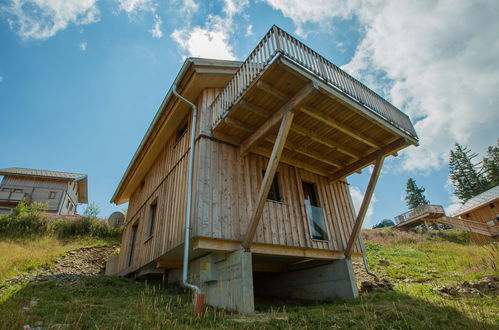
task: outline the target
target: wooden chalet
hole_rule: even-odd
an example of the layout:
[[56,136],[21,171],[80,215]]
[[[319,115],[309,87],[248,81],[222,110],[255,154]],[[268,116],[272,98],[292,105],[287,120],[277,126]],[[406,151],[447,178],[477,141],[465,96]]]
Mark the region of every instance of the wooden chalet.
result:
[[0,213],[7,213],[12,211],[22,199],[28,203],[37,202],[47,203],[48,208],[46,213],[61,215],[72,215],[76,214],[77,205],[81,203],[88,203],[87,190],[87,175],[84,174],[21,168],[6,168],[0,170],[0,174],[3,178],[0,184]]
[[395,228],[402,229],[406,229],[418,226],[422,224],[430,225],[434,223],[446,225],[461,229],[470,232],[470,242],[478,244],[493,242],[497,242],[499,237],[499,210],[498,206],[499,200],[499,185],[472,198],[462,205],[459,209],[453,216],[446,216],[444,208],[439,205],[423,205],[400,215],[395,218],[396,224]]
[[[115,204],[129,203],[128,212],[116,272],[123,275],[139,275],[161,272],[172,283],[190,271],[187,286],[204,295],[208,304],[247,313],[253,312],[253,294],[265,294],[312,299],[352,298],[358,294],[350,260],[352,256],[363,256],[359,232],[385,158],[410,145],[418,145],[417,135],[408,116],[320,55],[274,25],[244,62],[191,58],[186,60],[126,171],[112,199]],[[346,177],[372,164],[374,168],[359,214],[355,213]],[[197,106],[195,130],[192,125],[194,110],[189,101]],[[189,185],[189,160],[192,155],[192,185]],[[190,149],[190,137],[195,148]],[[182,261],[187,255],[188,265]]]

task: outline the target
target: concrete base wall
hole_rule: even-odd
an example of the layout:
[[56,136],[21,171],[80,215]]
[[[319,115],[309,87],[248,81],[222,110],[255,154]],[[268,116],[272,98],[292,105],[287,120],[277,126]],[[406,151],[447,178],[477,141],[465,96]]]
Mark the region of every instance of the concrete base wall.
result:
[[[192,261],[189,266],[189,275],[191,283],[198,285],[205,296],[205,304],[212,306],[238,312],[243,314],[254,313],[254,307],[252,261],[251,252],[247,252],[243,250],[239,250],[231,253],[212,253],[202,258]],[[182,270],[173,270],[168,273],[168,284],[181,282]]]
[[350,299],[358,297],[358,291],[351,259],[342,259],[323,265],[305,269],[283,273],[261,274],[255,276],[255,294],[262,296],[284,297],[309,300],[329,300],[337,298]]

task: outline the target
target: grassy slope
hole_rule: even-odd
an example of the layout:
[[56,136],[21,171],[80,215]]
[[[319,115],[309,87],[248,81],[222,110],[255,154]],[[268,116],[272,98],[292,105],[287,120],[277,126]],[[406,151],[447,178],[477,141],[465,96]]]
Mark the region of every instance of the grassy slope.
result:
[[[497,273],[497,247],[491,246],[479,247],[444,241],[436,237],[406,233],[393,233],[388,230],[366,232],[366,244],[371,267],[376,272],[387,275],[394,279],[410,279],[409,283],[400,280],[392,292],[377,292],[364,295],[359,299],[351,301],[337,301],[325,304],[290,301],[257,301],[257,309],[266,313],[255,318],[260,321],[236,323],[229,314],[209,308],[202,319],[195,319],[191,313],[192,308],[187,295],[176,292],[160,290],[128,279],[104,276],[85,279],[74,284],[47,282],[17,285],[0,297],[0,328],[20,328],[23,324],[42,325],[66,324],[70,328],[137,328],[150,329],[170,327],[223,328],[243,327],[248,328],[321,328],[394,329],[421,328],[434,329],[451,328],[462,329],[499,328],[499,310],[497,297],[465,298],[458,299],[446,298],[434,293],[431,289],[437,285],[447,285],[475,279],[486,274]],[[381,259],[389,260],[388,267],[378,264]],[[453,240],[459,241],[456,235]]]
[[5,238],[0,238],[0,282],[15,275],[17,276],[30,273],[37,268],[55,261],[59,256],[65,252],[76,248],[112,244],[117,241],[109,239],[89,238],[67,239],[63,240],[55,238],[52,236],[47,235],[40,237],[11,239]]

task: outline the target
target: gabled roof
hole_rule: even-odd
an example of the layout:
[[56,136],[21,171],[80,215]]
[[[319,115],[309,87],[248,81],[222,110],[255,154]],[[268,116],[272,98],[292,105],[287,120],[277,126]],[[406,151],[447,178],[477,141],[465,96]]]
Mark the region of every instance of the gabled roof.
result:
[[458,211],[453,216],[459,216],[469,212],[482,206],[490,203],[495,200],[499,199],[499,185],[494,187],[472,198],[462,205]]
[[78,190],[79,194],[78,203],[88,203],[87,190],[88,192],[87,183],[87,174],[65,172],[34,169],[20,168],[6,168],[4,169],[0,169],[0,175],[5,176],[20,176],[33,177],[55,179],[59,180],[72,181],[76,181],[78,184]]
[[116,190],[111,199],[112,203],[121,204],[128,201],[130,196],[139,184],[164,144],[169,135],[175,131],[176,125],[192,110],[183,102],[179,102],[178,98],[174,97],[172,90],[173,86],[177,86],[177,92],[194,102],[196,98],[203,89],[208,88],[223,88],[227,82],[235,73],[240,66],[242,62],[236,61],[199,58],[190,57],[186,59],[172,85],[166,95],[124,174]]

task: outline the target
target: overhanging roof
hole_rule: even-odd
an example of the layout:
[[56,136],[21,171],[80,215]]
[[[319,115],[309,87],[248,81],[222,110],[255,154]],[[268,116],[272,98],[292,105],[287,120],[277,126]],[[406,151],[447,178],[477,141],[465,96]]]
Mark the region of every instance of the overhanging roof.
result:
[[472,198],[462,205],[454,215],[455,216],[459,216],[463,215],[483,206],[491,203],[498,199],[499,199],[499,185],[486,191]]
[[78,202],[81,203],[88,203],[88,197],[87,176],[86,174],[66,172],[34,169],[20,168],[6,168],[4,169],[0,169],[0,175],[5,176],[19,176],[32,177],[54,179],[66,181],[76,181],[78,185],[78,192],[79,197]]
[[180,70],[172,86],[168,91],[145,135],[136,151],[117,188],[110,201],[119,204],[127,202],[135,189],[140,183],[161,150],[161,148],[180,122],[190,110],[183,102],[181,102],[173,95],[172,90],[173,85],[177,85],[177,91],[186,98],[194,102],[201,91],[207,88],[221,88],[225,86],[227,82],[235,73],[240,66],[242,62],[199,58],[187,58]]

